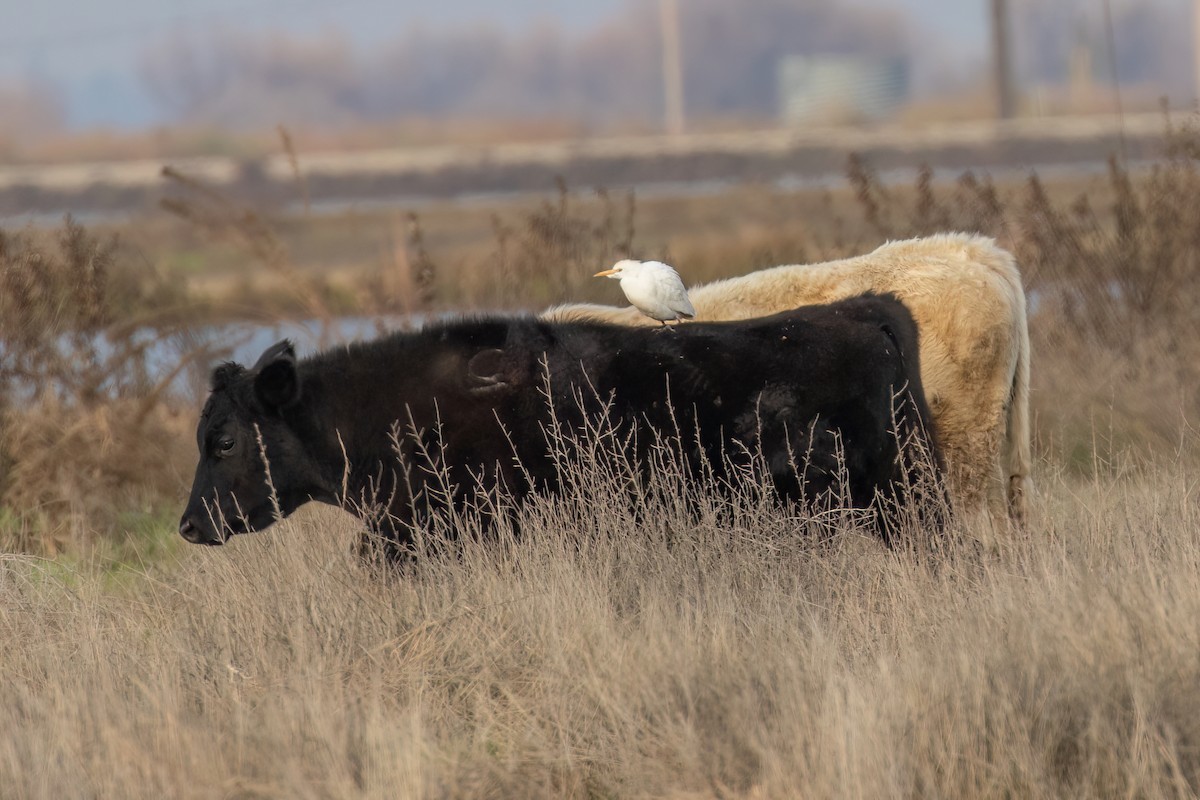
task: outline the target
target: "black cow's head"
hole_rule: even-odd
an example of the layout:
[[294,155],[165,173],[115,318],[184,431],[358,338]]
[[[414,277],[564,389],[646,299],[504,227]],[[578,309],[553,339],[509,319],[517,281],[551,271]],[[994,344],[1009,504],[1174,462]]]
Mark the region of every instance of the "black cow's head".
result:
[[214,545],[223,543],[231,534],[261,530],[307,501],[325,494],[319,471],[294,426],[302,391],[293,346],[286,339],[267,349],[251,370],[230,362],[213,370],[210,396],[205,406],[197,430],[199,458],[190,497],[180,523],[180,535],[189,542]]

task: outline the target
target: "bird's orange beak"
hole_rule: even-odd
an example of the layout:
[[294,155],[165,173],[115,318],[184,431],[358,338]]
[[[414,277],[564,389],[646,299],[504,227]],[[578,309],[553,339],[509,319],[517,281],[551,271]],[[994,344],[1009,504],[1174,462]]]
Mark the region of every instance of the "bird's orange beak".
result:
[[592,277],[606,277],[615,274],[616,271],[613,269],[608,269],[597,273]]

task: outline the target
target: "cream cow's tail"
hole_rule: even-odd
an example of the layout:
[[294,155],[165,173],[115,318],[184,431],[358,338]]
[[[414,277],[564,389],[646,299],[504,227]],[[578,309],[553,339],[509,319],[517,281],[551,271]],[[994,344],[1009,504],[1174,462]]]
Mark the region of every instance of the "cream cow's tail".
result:
[[1030,382],[1030,343],[1024,293],[1019,282],[1017,288],[1020,313],[1016,321],[1017,347],[1016,360],[1007,412],[1007,420],[1003,462],[1007,473],[1008,484],[1007,489],[1009,519],[1021,525],[1027,517],[1027,508],[1033,489],[1032,476],[1031,423],[1029,404]]

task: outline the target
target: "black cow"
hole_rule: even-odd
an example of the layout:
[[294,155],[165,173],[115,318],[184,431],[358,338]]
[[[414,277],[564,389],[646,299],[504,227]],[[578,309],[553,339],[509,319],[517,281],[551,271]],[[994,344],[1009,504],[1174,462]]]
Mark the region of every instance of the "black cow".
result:
[[[668,331],[583,322],[551,323],[527,317],[486,318],[445,323],[325,352],[298,362],[287,340],[270,347],[250,370],[232,362],[216,368],[197,432],[200,459],[179,533],[190,542],[221,545],[230,534],[259,530],[311,500],[340,505],[360,515],[398,553],[411,543],[412,523],[440,507],[465,501],[469,487],[495,488],[498,482],[518,501],[532,491],[554,491],[560,484],[546,436],[551,409],[570,431],[606,404],[608,421],[630,437],[617,437],[644,466],[656,432],[677,435],[688,465],[726,477],[731,465],[759,458],[782,499],[816,499],[838,482],[856,508],[878,508],[878,497],[894,500],[913,463],[899,455],[898,440],[920,440],[934,454],[929,415],[921,384],[916,326],[905,306],[893,297],[867,295],[823,306],[809,306],[765,318],[731,322],[690,323]],[[426,486],[429,470],[400,467],[419,462],[427,434],[439,430],[438,454],[459,492],[451,500]],[[360,501],[370,495],[384,500],[370,512]]]

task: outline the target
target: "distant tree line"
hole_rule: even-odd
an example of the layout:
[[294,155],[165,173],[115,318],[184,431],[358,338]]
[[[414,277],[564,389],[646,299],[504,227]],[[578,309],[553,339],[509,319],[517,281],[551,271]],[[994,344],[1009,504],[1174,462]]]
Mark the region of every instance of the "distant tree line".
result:
[[[492,28],[402,31],[392,43],[364,54],[336,35],[308,41],[278,35],[265,38],[229,30],[209,32],[199,37],[177,36],[150,49],[142,60],[142,75],[153,97],[172,116],[184,121],[235,127],[257,127],[284,119],[298,124],[389,120],[401,115],[511,118],[568,117],[590,125],[658,121],[662,105],[657,3],[632,3],[606,24],[580,35],[545,26],[515,36]],[[910,50],[903,15],[816,0],[684,0],[681,17],[687,112],[700,116],[773,116],[777,104],[776,71],[779,58],[796,53],[901,53]]]
[[[140,60],[141,79],[167,121],[233,130],[265,129],[278,123],[322,128],[405,119],[565,120],[585,130],[658,128],[663,110],[657,2],[633,0],[605,23],[585,32],[569,32],[548,24],[516,34],[488,26],[399,30],[387,44],[367,50],[334,33],[308,39],[285,34],[253,34],[226,27],[172,35],[149,45]],[[987,90],[988,51],[937,39],[911,26],[903,12],[821,0],[680,0],[686,105],[689,118],[768,118],[776,116],[778,59],[791,54],[908,54],[918,95]],[[1192,106],[1194,95],[1192,0],[1111,0],[1117,68],[1123,84],[1171,95],[1177,108]],[[1011,0],[1017,75],[1023,89],[1063,83],[1070,72],[1071,49],[1082,43],[1090,50],[1096,83],[1107,83],[1111,72],[1102,4],[1096,0]],[[13,144],[62,128],[65,117],[61,95],[50,84],[0,84],[0,156]]]

